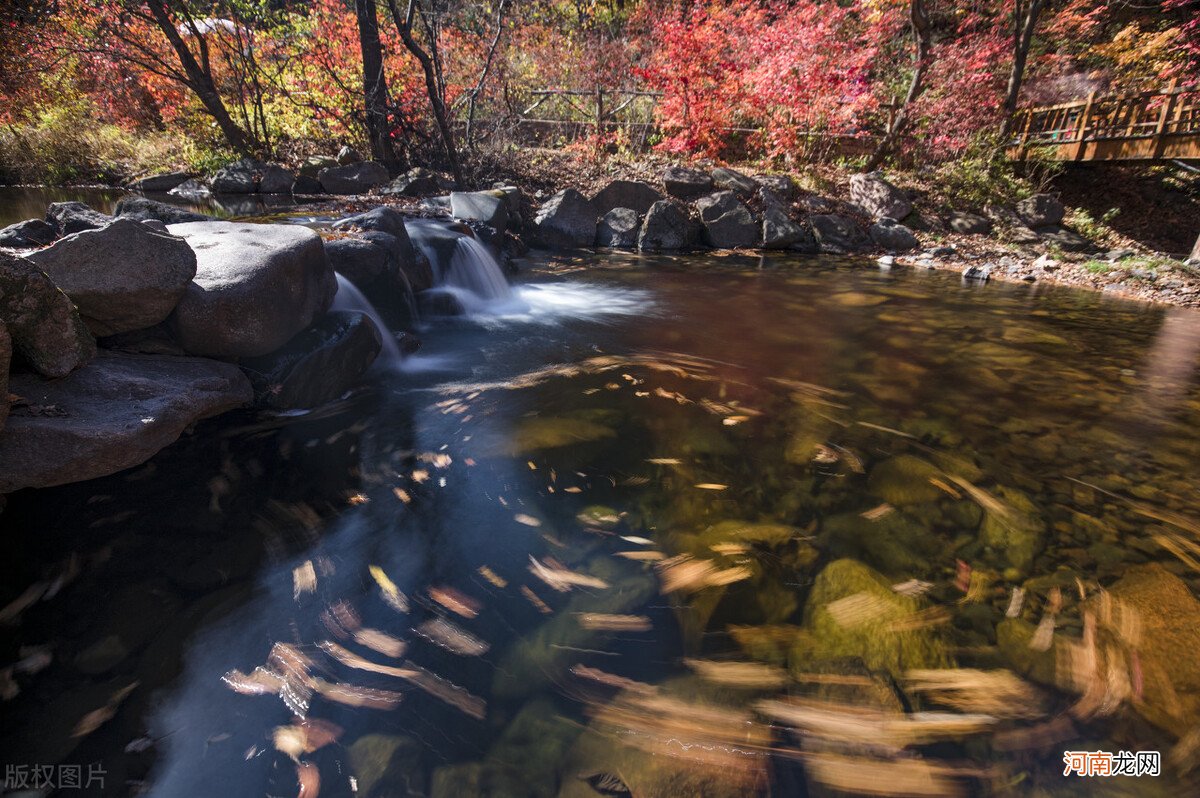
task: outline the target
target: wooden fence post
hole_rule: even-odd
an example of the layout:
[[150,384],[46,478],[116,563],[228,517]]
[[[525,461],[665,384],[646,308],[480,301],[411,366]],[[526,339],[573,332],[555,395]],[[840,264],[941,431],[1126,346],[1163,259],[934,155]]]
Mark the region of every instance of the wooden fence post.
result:
[[1154,135],[1151,158],[1157,160],[1161,157],[1165,147],[1165,138],[1167,125],[1177,102],[1176,90],[1179,79],[1175,78],[1170,83],[1166,91],[1167,99],[1161,109]]
[[1096,93],[1093,89],[1089,94],[1082,113],[1079,119],[1076,136],[1077,136],[1077,144],[1072,159],[1077,161],[1082,159],[1084,152],[1085,140],[1095,98]]

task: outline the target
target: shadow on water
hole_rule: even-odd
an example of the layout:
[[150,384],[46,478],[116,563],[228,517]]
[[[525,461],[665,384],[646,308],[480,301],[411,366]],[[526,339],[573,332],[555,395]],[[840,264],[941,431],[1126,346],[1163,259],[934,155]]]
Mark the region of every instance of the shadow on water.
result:
[[1168,753],[1200,710],[1200,682],[1189,642],[1200,616],[1195,546],[1200,405],[1194,371],[1198,316],[1059,289],[964,285],[942,273],[888,272],[826,259],[580,257],[543,261],[506,296],[479,299],[472,315],[426,320],[421,353],[336,405],[296,418],[243,415],[209,422],[140,468],[86,484],[14,494],[1,518],[13,557],[2,565],[7,602],[38,582],[45,588],[0,629],[3,661],[13,666],[0,746],[6,763],[102,762],[108,795],[314,796],[405,795],[638,796],[771,794],[1064,795],[1063,750],[1160,750],[1164,775],[1129,785],[1126,795],[1186,794],[1193,785]]

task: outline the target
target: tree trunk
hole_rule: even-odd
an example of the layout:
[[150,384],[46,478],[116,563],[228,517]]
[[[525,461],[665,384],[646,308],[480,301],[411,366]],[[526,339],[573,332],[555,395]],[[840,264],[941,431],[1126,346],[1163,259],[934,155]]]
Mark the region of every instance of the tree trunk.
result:
[[372,157],[386,166],[391,174],[397,174],[400,165],[391,138],[388,121],[388,90],[383,65],[383,59],[375,0],[355,0],[355,11],[358,25],[362,63],[365,121]]
[[872,171],[877,168],[892,149],[907,125],[910,107],[924,90],[924,79],[930,65],[931,33],[931,26],[925,13],[924,0],[910,0],[910,24],[916,47],[914,71],[907,94],[900,108],[896,111],[888,130],[864,166],[864,171]]
[[213,80],[210,72],[203,68],[186,45],[167,11],[166,4],[161,0],[152,0],[146,4],[157,25],[170,44],[184,71],[189,85],[218,126],[230,147],[241,155],[253,156],[260,154],[261,145],[232,119]]
[[1016,111],[1028,57],[1039,18],[1048,0],[1029,0],[1023,14],[1021,0],[1017,0],[1014,10],[1014,25],[1013,58],[1005,98],[1002,105],[1003,119],[1001,125],[1001,137],[1006,137],[1010,132],[1013,119]]
[[437,66],[431,57],[416,40],[411,29],[416,11],[416,0],[409,0],[408,10],[405,16],[401,16],[396,0],[388,0],[389,8],[398,32],[406,48],[420,63],[424,76],[427,94],[435,120],[457,188],[464,188],[465,182],[452,130],[450,126],[447,111],[439,87]]

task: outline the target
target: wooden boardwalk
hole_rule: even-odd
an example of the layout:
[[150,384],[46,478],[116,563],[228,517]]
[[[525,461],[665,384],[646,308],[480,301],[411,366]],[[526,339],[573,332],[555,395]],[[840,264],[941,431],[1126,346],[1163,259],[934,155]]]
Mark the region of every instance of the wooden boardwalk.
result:
[[1012,127],[1015,136],[1008,149],[1010,158],[1023,160],[1031,155],[1056,161],[1101,162],[1113,161],[1136,162],[1180,160],[1200,162],[1200,89],[1181,89],[1172,84],[1168,89],[1119,95],[1100,95],[1093,93],[1084,100],[1047,107],[1025,109],[1017,113]]

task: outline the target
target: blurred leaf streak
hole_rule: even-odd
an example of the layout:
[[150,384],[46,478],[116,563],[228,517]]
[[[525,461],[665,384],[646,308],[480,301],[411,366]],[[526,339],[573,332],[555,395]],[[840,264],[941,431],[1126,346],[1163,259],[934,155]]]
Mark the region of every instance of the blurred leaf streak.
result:
[[479,601],[454,588],[446,586],[430,587],[427,592],[432,600],[446,609],[465,618],[473,618],[478,616],[481,605]]
[[518,591],[542,614],[552,614],[552,609],[526,585],[522,585]]
[[306,593],[314,593],[316,589],[317,578],[314,566],[312,560],[307,560],[300,565],[295,567],[292,572],[293,582],[293,594],[294,600],[299,600],[300,596]]

